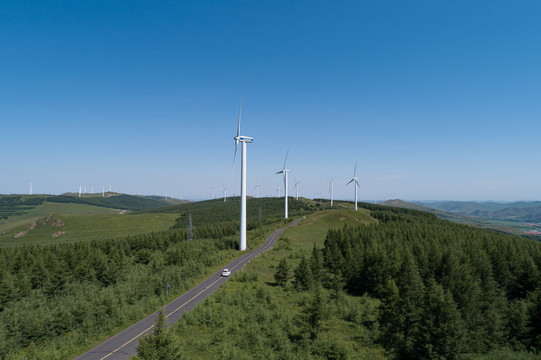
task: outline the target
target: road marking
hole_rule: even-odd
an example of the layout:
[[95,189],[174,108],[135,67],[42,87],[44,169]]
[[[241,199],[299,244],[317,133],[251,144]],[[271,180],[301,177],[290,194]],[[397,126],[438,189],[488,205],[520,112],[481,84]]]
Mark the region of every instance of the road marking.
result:
[[142,332],[137,335],[127,342],[125,343],[121,346],[116,349],[105,356],[99,359],[100,360],[106,359],[108,357],[114,353],[130,343],[146,332],[153,328],[155,326],[153,323],[153,325],[146,329]]
[[[218,278],[217,280],[213,282],[213,283],[185,302],[173,311],[164,317],[166,318],[166,319],[173,314],[189,303],[194,299],[211,287],[220,280],[222,278]],[[156,325],[154,324],[149,327],[128,341],[121,346],[111,352],[105,356],[99,359],[99,360],[103,360],[124,347],[139,337],[143,334],[151,329]]]
[[[283,231],[289,227],[289,226],[284,229],[280,229],[276,231],[269,236],[270,241],[266,244],[264,243],[262,248],[258,251],[256,250],[252,255],[241,261],[232,267],[231,268],[232,271],[234,269],[245,261],[248,262],[254,257],[261,254],[265,251],[270,249],[272,243]],[[173,311],[165,316],[166,319],[186,305],[222,279],[220,276],[218,279],[188,300]],[[156,325],[154,324],[149,327],[125,343],[116,349],[98,360],[103,360],[124,347],[151,329]]]

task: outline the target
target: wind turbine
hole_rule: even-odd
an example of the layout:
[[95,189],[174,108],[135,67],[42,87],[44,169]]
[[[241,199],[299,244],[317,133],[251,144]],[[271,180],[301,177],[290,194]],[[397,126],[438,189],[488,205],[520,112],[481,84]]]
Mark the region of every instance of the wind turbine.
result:
[[105,197],[105,194],[104,196],[105,192],[105,186],[103,186],[102,189],[102,197]]
[[227,202],[227,188],[224,188],[223,192],[224,194],[224,202]]
[[330,186],[330,191],[331,195],[330,200],[331,208],[333,205],[333,192],[334,178],[329,180]]
[[359,185],[358,181],[358,177],[356,177],[356,168],[357,164],[356,162],[354,170],[354,174],[353,178],[345,185],[349,185],[352,182],[354,182],[355,192],[355,210],[357,210],[357,188],[361,186]]
[[256,193],[256,198],[258,198],[258,194],[259,184],[257,184],[255,185]]
[[32,195],[32,182],[30,182],[29,195]]
[[241,206],[240,225],[239,248],[240,251],[246,251],[246,143],[253,143],[253,138],[246,136],[241,136],[240,133],[241,111],[242,107],[242,97],[241,97],[238,122],[237,134],[235,138],[234,136],[235,144],[234,162],[235,164],[237,150],[239,142],[241,143]]
[[276,190],[277,194],[278,192],[278,197],[281,197],[281,189],[279,186]]
[[285,205],[284,203],[285,208],[285,212],[284,216],[286,220],[288,217],[288,174],[291,170],[286,169],[286,165],[288,153],[288,151],[287,150],[284,165],[282,170],[276,173],[277,174],[284,174],[284,186],[285,196],[284,194],[285,200]]
[[299,182],[295,179],[296,182],[295,183],[296,197],[297,202],[298,200],[298,184],[300,184],[300,182]]
[[77,197],[81,197],[82,187],[82,185],[80,185],[79,188],[79,196]]

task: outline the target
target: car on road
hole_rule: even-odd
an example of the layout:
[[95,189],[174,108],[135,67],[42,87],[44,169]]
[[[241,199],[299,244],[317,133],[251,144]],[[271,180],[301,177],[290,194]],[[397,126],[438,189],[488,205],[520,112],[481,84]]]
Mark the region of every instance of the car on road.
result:
[[223,276],[228,276],[226,277],[230,276],[231,272],[231,270],[226,268],[224,270],[223,268],[222,275]]

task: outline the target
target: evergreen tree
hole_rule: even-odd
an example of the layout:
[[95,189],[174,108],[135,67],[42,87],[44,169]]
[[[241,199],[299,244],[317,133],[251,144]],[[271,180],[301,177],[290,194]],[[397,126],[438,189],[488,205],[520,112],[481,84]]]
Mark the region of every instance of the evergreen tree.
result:
[[136,360],[174,360],[181,359],[180,349],[177,348],[167,328],[167,325],[163,310],[158,313],[152,334],[141,338],[137,347],[137,353]]
[[303,290],[308,290],[312,287],[313,281],[311,270],[307,260],[303,255],[299,264],[298,267],[294,269],[294,284],[296,289]]
[[310,299],[305,307],[304,317],[308,332],[309,332],[312,339],[316,337],[320,327],[324,312],[324,306],[323,297],[320,286],[315,286]]
[[192,220],[192,216],[193,215],[189,214],[188,226],[187,227],[186,239],[189,241],[193,240],[193,229]]
[[284,257],[279,262],[275,272],[274,277],[276,281],[280,286],[284,286],[289,278],[289,266],[288,266],[286,258]]
[[321,253],[321,251],[317,248],[315,243],[314,242],[312,253],[312,255],[310,259],[310,269],[314,279],[317,282],[321,282],[321,277],[323,269],[323,261]]
[[464,332],[462,320],[450,293],[445,291],[434,279],[429,279],[426,289],[419,328],[419,333],[416,343],[416,352],[412,357],[423,358],[432,358],[455,359],[462,350]]

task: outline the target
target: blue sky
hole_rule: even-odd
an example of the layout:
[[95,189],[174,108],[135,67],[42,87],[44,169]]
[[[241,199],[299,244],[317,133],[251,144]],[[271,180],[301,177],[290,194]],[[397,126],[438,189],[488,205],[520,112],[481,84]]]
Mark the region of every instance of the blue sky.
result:
[[253,193],[257,181],[261,195],[274,196],[276,187],[283,187],[282,176],[274,174],[282,168],[285,152],[289,149],[290,194],[296,179],[301,182],[299,195],[329,197],[328,178],[335,178],[335,198],[353,199],[353,186],[346,187],[356,162],[361,199],[541,200],[541,42],[541,1],[478,1],[218,1],[214,2],[138,1],[0,1],[0,120],[2,164],[0,193],[27,193],[30,180],[36,193],[59,193],[77,190],[80,184],[96,191],[110,183],[115,191],[147,194],[166,193],[190,199],[210,197],[213,186],[217,197],[226,186],[229,194],[239,193],[239,160],[232,176],[234,141],[241,93],[243,97],[242,133],[256,139],[248,147],[248,192]]

